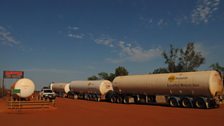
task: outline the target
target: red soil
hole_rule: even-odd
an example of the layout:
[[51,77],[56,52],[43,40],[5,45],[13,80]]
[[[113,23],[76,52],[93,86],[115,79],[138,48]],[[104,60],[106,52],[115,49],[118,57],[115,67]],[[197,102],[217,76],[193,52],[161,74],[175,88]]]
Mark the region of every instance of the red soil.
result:
[[120,104],[115,104],[104,102],[96,102],[92,101],[78,100],[58,98],[56,100],[56,107],[50,107],[49,109],[45,109],[23,110],[19,111],[11,110],[7,109],[6,103],[6,99],[2,98],[4,99],[0,99],[0,126],[25,126],[23,125],[31,126],[43,126],[47,125],[52,126],[68,126],[72,125],[81,126],[120,126],[166,126],[170,125],[175,126],[189,126],[194,125],[209,126],[213,125],[218,126],[224,126],[224,104],[219,107],[220,108],[203,110],[199,109],[174,108],[163,106],[141,105],[129,104],[130,105]]

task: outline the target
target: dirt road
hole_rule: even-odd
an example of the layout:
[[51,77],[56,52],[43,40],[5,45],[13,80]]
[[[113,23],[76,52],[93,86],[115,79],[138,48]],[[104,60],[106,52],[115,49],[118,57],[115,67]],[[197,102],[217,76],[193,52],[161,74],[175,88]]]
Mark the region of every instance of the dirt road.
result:
[[22,126],[26,125],[39,126],[43,126],[47,125],[54,126],[64,126],[69,125],[84,126],[166,126],[170,125],[175,126],[187,126],[194,125],[209,126],[213,125],[218,126],[224,126],[224,104],[220,108],[204,110],[198,109],[174,108],[162,106],[142,105],[128,104],[130,105],[120,104],[115,104],[104,102],[97,102],[81,100],[65,99],[61,98],[57,98],[56,102],[56,106],[49,109],[23,110],[19,112],[12,110],[8,110],[6,106],[5,99],[0,99],[0,126]]

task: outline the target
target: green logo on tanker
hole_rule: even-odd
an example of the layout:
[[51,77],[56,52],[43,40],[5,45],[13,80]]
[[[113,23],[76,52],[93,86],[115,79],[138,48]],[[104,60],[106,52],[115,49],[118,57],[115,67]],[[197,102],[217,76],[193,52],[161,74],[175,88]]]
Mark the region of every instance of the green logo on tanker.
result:
[[170,82],[173,82],[176,78],[174,75],[170,75],[168,78],[169,83]]

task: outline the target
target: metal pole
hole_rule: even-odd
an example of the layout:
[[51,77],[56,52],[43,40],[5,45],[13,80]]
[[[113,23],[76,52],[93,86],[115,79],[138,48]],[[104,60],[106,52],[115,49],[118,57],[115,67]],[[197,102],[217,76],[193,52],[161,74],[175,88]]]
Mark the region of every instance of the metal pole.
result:
[[4,95],[4,77],[2,80],[2,86],[1,84],[2,90],[2,98]]
[[[0,77],[0,90],[2,87],[2,79]],[[0,95],[0,99],[2,95],[2,92]],[[1,89],[0,93],[1,91],[2,91]]]

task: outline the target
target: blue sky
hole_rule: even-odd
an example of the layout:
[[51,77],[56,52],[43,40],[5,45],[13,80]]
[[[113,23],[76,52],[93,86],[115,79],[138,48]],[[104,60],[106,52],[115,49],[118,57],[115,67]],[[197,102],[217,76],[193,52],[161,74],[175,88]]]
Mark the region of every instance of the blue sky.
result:
[[203,55],[206,59],[206,63],[199,68],[201,70],[208,70],[211,64],[217,62],[224,66],[224,58],[223,54],[224,44],[224,2],[220,0],[122,0],[18,0],[0,0],[0,70],[21,70],[25,71],[25,76],[31,78],[36,84],[38,89],[47,84],[53,81],[58,82],[69,82],[73,80],[81,80],[101,72],[114,72],[115,67],[122,66],[127,68],[130,74],[145,74],[152,71],[156,68],[166,66],[160,52],[169,49],[169,45],[172,44],[176,47],[180,48],[184,48],[188,42],[194,42],[197,50],[201,51]]

